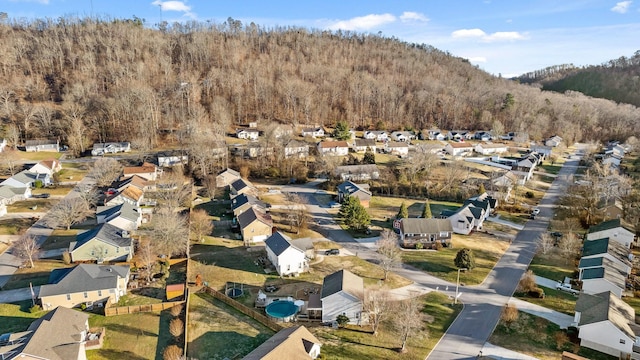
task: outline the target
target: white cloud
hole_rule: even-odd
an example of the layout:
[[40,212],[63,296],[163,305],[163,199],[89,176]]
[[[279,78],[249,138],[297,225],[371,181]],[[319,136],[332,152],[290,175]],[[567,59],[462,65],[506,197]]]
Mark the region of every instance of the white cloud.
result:
[[430,20],[424,15],[425,14],[414,12],[403,12],[403,13],[400,17],[401,22],[417,21],[426,22]]
[[487,36],[487,35],[483,30],[479,29],[475,28],[477,29],[463,29],[454,31],[451,35],[454,38],[481,38]]
[[371,14],[346,20],[336,21],[327,27],[331,30],[367,30],[396,21],[396,17],[394,15],[386,13],[387,14]]
[[476,57],[470,57],[468,58],[469,62],[474,63],[485,63],[487,62],[487,58],[482,56],[478,56]]
[[160,7],[162,11],[169,11],[182,12],[184,17],[188,17],[194,19],[197,17],[196,14],[191,11],[191,6],[187,5],[185,1],[167,1],[155,0],[150,4]]
[[632,3],[632,1],[623,1],[616,3],[616,4],[612,9],[611,7],[611,11],[623,14],[627,12],[629,8]]
[[465,29],[457,30],[451,33],[451,37],[455,39],[479,39],[484,42],[493,42],[508,41],[523,40],[527,38],[525,35],[518,32],[495,32],[491,34],[486,34],[483,30],[475,28],[477,29]]

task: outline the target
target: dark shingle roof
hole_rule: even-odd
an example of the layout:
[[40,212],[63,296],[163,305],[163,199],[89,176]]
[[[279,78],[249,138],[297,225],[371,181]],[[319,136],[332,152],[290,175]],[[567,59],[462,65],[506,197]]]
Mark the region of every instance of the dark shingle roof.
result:
[[246,187],[253,186],[246,180],[242,179],[238,179],[231,183],[231,187],[237,191],[239,191],[245,188]]
[[450,221],[446,219],[424,218],[405,218],[401,220],[401,228],[404,234],[410,233],[413,234],[434,234],[442,232],[453,232],[452,226]]
[[268,238],[265,242],[266,247],[270,248],[275,255],[278,256],[284,252],[284,251],[290,247],[294,248],[304,253],[304,251],[296,247],[290,242],[290,238],[280,232],[276,232]]
[[361,186],[350,181],[345,181],[337,186],[337,190],[342,193],[345,194],[351,195],[356,193],[356,192],[360,191],[369,196],[371,196],[371,192]]
[[96,215],[102,215],[107,218],[111,218],[115,216],[119,216],[129,221],[136,222],[139,217],[139,214],[134,206],[126,202],[124,203],[111,206],[99,206],[96,211]]
[[127,278],[129,270],[129,265],[109,265],[81,264],[72,268],[56,269],[51,272],[49,279],[49,284],[41,286],[39,294],[40,297],[64,294],[110,289],[116,288],[118,278]]
[[631,338],[635,338],[636,334],[630,325],[635,323],[635,313],[632,307],[620,299],[610,292],[605,292],[593,295],[581,293],[576,303],[575,311],[580,313],[580,317],[579,326],[605,321],[609,321]]
[[592,240],[588,240],[584,242],[583,247],[583,257],[585,257],[603,254],[610,254],[614,258],[627,265],[630,266],[630,262],[628,257],[629,251],[625,246],[618,242],[614,240],[607,238]]
[[323,299],[338,292],[343,291],[355,297],[360,298],[363,296],[364,290],[363,279],[347,270],[341,270],[324,277],[321,294],[321,298]]
[[263,202],[258,199],[254,196],[245,194],[240,194],[231,200],[232,210],[235,210],[243,205],[248,203],[251,205],[257,205],[263,208],[266,208],[266,203]]
[[83,233],[77,235],[76,245],[72,249],[76,249],[90,241],[96,239],[118,247],[125,247],[131,245],[131,238],[127,237],[123,237],[123,230],[113,225],[107,223],[103,223]]
[[602,266],[603,261],[604,257],[596,257],[598,258],[593,258],[581,259],[578,266],[580,268],[586,268],[593,267]]
[[237,218],[239,224],[241,228],[244,228],[250,224],[257,220],[269,226],[273,226],[272,220],[269,214],[264,213],[252,207],[246,211],[238,215]]
[[627,225],[622,223],[621,218],[616,218],[618,219],[614,219],[606,221],[605,221],[596,225],[591,226],[588,231],[588,233],[592,233],[613,229],[620,227],[621,227],[629,231],[634,232],[633,230],[629,229]]

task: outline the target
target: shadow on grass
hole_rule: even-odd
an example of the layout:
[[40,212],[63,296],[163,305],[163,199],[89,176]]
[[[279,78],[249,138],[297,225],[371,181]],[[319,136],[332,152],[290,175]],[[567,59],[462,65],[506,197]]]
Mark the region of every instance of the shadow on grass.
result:
[[41,250],[50,250],[64,248],[69,248],[69,244],[74,241],[76,241],[76,235],[50,235],[46,240],[41,246]]
[[117,332],[132,335],[139,336],[158,337],[158,335],[152,332],[146,331],[142,329],[137,328],[126,325],[118,324],[110,324],[106,326],[109,331]]
[[98,349],[96,350],[89,350],[88,352],[89,354],[93,351],[101,357],[108,359],[119,359],[140,360],[146,360],[146,358],[137,355],[129,351],[119,351],[111,349]]
[[[248,354],[271,337],[269,334],[259,334],[255,337],[251,337],[246,335],[231,331],[209,331],[188,343],[188,348],[189,355],[196,356],[202,358],[217,356],[221,358],[235,359],[239,359]],[[234,344],[230,347],[228,344]]]
[[[171,334],[169,328],[170,322],[173,318],[169,310],[165,310],[160,313],[159,331],[158,342],[156,348],[156,354],[155,359],[159,360],[163,360],[163,353],[166,347],[174,344],[179,346],[181,348],[185,347],[183,343],[178,343],[175,338]],[[180,339],[184,339],[182,336]]]
[[255,273],[262,274],[264,273],[263,269],[254,263],[254,257],[248,256],[245,249],[241,247],[231,248],[215,245],[194,244],[190,253],[192,254],[191,259],[206,265],[214,265],[230,269],[239,270]]
[[43,285],[48,283],[50,272],[33,272],[35,273],[16,274],[12,275],[11,279],[2,287],[2,290],[9,290],[22,288],[29,287],[30,282],[34,286],[38,286]]

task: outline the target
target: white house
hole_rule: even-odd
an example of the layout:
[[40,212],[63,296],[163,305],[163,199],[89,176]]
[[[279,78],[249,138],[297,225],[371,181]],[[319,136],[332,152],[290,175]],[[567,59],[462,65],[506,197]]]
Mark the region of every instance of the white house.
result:
[[47,173],[39,174],[25,170],[5,180],[0,183],[2,185],[21,188],[22,187],[26,187],[31,188],[35,187],[38,182],[41,182],[41,186],[49,186],[52,182],[51,176]]
[[317,149],[319,154],[323,156],[325,155],[332,156],[344,156],[348,155],[349,149],[349,144],[345,141],[322,141],[317,144]]
[[123,152],[127,152],[131,151],[131,146],[129,142],[109,142],[105,143],[95,143],[91,151],[91,155],[98,156],[111,153],[112,154]]
[[143,164],[139,166],[128,166],[123,168],[123,173],[122,178],[125,179],[132,176],[137,175],[149,181],[156,181],[157,177],[161,171],[156,165],[148,162],[143,162]]
[[5,204],[1,202],[0,203],[0,217],[1,217],[6,214],[7,214],[7,209]]
[[363,152],[370,151],[374,153],[376,153],[377,146],[375,140],[371,139],[355,139],[352,148],[354,152]]
[[623,245],[615,241],[608,238],[601,239],[584,241],[583,245],[582,256],[580,262],[583,268],[586,268],[586,262],[596,261],[592,259],[605,258],[616,263],[615,268],[622,269],[624,274],[630,274],[632,268],[632,264],[630,260],[630,250]]
[[98,206],[96,210],[96,219],[98,224],[108,223],[121,229],[129,231],[137,230],[142,223],[142,213],[135,207],[128,203],[119,204],[110,206]]
[[465,204],[454,212],[450,212],[446,211],[442,212],[442,216],[446,217],[451,223],[454,232],[460,234],[468,235],[474,230],[481,230],[485,219],[485,210],[481,208],[473,206],[472,204]]
[[609,291],[614,294],[620,299],[625,288],[625,276],[615,269],[606,267],[595,267],[593,268],[588,268],[581,270],[579,280],[582,281],[582,291],[588,294],[595,294],[607,291]]
[[563,140],[560,136],[554,135],[545,141],[545,144],[546,146],[555,147],[559,146],[562,142]]
[[301,131],[301,136],[306,137],[311,137],[316,138],[325,136],[325,132],[323,128],[321,127],[309,127],[307,128],[303,128]]
[[169,151],[165,151],[157,153],[158,165],[161,167],[171,167],[179,165],[186,165],[188,162],[188,156],[185,151],[175,150],[171,150]]
[[449,142],[445,147],[445,151],[451,155],[454,156],[463,156],[469,154],[473,151],[473,147],[470,143],[462,142]]
[[308,271],[309,265],[304,250],[298,248],[291,243],[291,239],[280,232],[276,232],[265,240],[265,247],[268,259],[273,265],[280,276],[291,275],[297,276],[301,273]]
[[416,138],[414,134],[412,132],[408,131],[395,131],[391,133],[391,139],[395,141],[404,142],[408,142]]
[[389,141],[384,144],[385,152],[386,152],[393,155],[404,156],[408,155],[409,149],[409,145],[405,142]]
[[61,164],[58,160],[54,159],[44,160],[32,166],[28,171],[32,173],[41,174],[47,174],[51,176],[55,173],[59,172],[62,168]]
[[309,155],[309,144],[305,142],[295,140],[291,140],[284,146],[284,154],[286,158],[293,157],[303,158]]
[[609,220],[590,227],[586,236],[586,240],[593,240],[605,238],[610,238],[620,243],[629,249],[635,240],[635,233],[632,228],[623,224],[620,218]]
[[361,324],[362,320],[364,291],[363,279],[347,270],[341,270],[324,277],[321,294],[322,312],[322,322],[328,322],[335,321],[339,315],[344,315],[348,317],[350,324]]
[[27,140],[25,143],[25,152],[33,152],[46,151],[59,152],[60,150],[59,140],[43,139],[37,140]]
[[596,294],[580,294],[575,306],[574,324],[578,327],[581,346],[599,351],[621,359],[630,357],[634,359],[640,358],[640,354],[637,349],[640,345],[638,328],[635,322],[635,312],[633,308],[610,292],[604,292]]
[[474,147],[474,151],[480,154],[485,155],[504,153],[508,151],[508,147],[505,145],[500,144],[484,143],[479,143]]
[[550,156],[552,154],[552,150],[553,148],[551,146],[541,145],[532,144],[530,148],[531,151],[534,152],[544,155],[546,157]]
[[27,199],[31,197],[31,187],[15,187],[3,185],[0,185],[0,204],[5,205],[9,205],[17,201],[21,201]]
[[364,140],[365,139],[372,139],[379,142],[383,142],[388,140],[389,136],[387,132],[385,131],[365,131],[363,135]]
[[247,128],[241,128],[243,129],[238,129],[236,130],[236,134],[237,138],[242,139],[253,140],[257,140],[259,136],[259,132],[257,129]]

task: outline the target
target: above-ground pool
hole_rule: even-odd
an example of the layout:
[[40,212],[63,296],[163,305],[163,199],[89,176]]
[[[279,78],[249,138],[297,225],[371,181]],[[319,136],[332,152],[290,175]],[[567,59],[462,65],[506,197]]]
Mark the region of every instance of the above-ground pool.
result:
[[289,322],[293,320],[294,315],[298,312],[298,306],[293,303],[295,302],[287,301],[274,301],[265,308],[266,314],[271,318],[277,321]]

